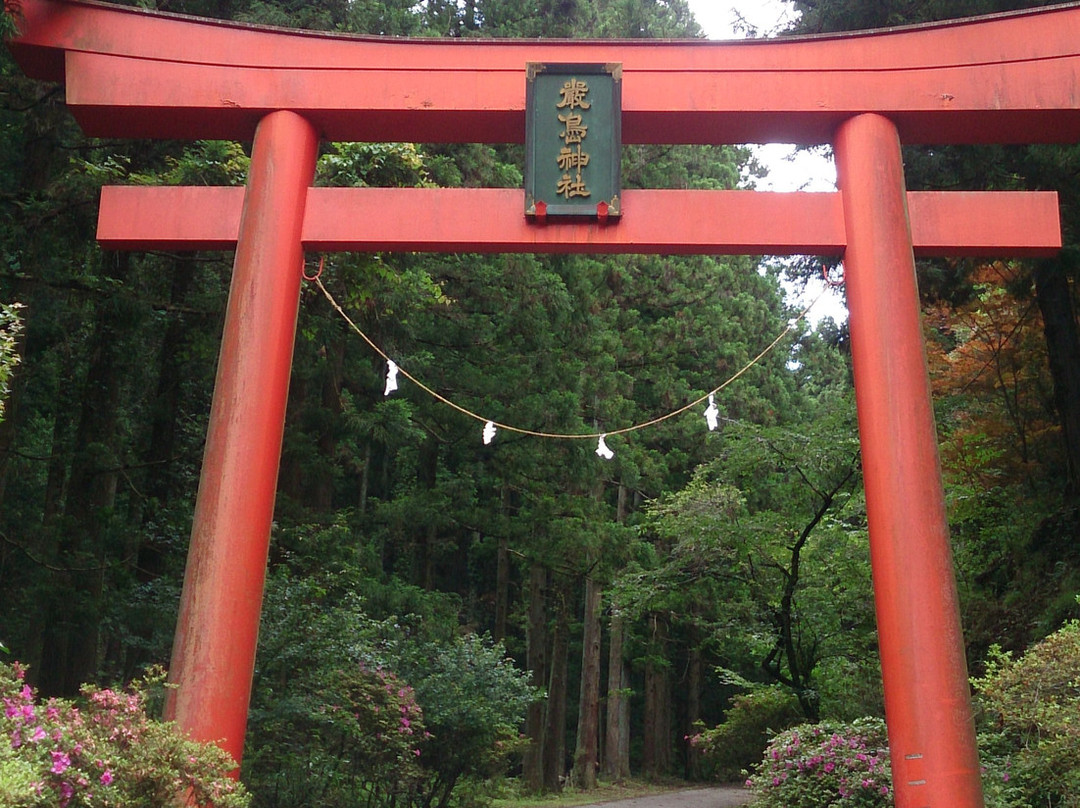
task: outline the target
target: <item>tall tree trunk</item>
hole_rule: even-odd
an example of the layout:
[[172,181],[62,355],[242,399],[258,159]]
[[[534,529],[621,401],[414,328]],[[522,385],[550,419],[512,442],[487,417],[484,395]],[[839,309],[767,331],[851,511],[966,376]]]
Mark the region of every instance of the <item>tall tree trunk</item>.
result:
[[[5,509],[9,475],[18,479],[20,464],[12,463],[23,423],[19,404],[27,384],[26,368],[29,361],[35,361],[39,345],[45,341],[37,338],[28,318],[15,346],[22,369],[17,366],[10,382],[10,392],[0,426],[0,514],[11,514],[13,509]],[[4,563],[0,564],[0,601],[9,608],[18,591],[29,584],[29,579],[47,577],[48,572],[37,565],[28,569],[25,553],[15,551],[15,544],[4,543]],[[29,679],[36,685],[43,646],[43,636],[46,613],[39,605],[27,614],[26,637],[20,650],[20,659],[30,667]],[[66,465],[62,462],[63,454],[57,441],[62,438],[66,418],[53,417],[49,455],[46,465],[47,477],[46,492],[56,491],[52,501],[60,503],[62,495],[62,481],[66,474]],[[47,554],[43,547],[47,531],[35,524],[27,524],[18,543],[36,558],[44,559]],[[36,310],[30,291],[18,284],[15,299],[21,302],[29,300],[31,305],[24,315]],[[52,507],[48,520],[42,513],[41,525],[51,523],[59,512],[59,504]]]
[[[530,569],[527,632],[527,667],[530,672],[532,687],[543,688],[547,682],[546,646],[547,640],[545,599],[547,587],[547,569],[535,562]],[[526,734],[530,741],[523,757],[523,778],[529,791],[535,793],[542,791],[544,785],[543,768],[543,754],[545,730],[545,704],[543,700],[537,700],[529,706],[526,718]]]
[[497,559],[494,624],[493,631],[493,640],[500,641],[505,638],[508,612],[509,596],[510,563],[508,537],[504,534],[499,536],[497,547]]
[[369,488],[370,474],[370,470],[372,459],[372,447],[371,442],[369,439],[364,445],[361,466],[361,474],[359,484],[358,507],[360,515],[366,514]]
[[[279,463],[278,490],[295,502],[317,513],[327,513],[333,509],[337,433],[342,409],[341,391],[346,340],[343,334],[334,333],[314,351],[301,326],[295,337],[294,354],[298,363],[303,363],[303,371],[292,373],[289,382],[286,435],[299,436],[306,446],[314,443],[314,452],[307,448],[299,448],[291,440],[286,440]],[[320,304],[320,310],[325,311],[328,307]]]
[[[695,725],[701,718],[701,694],[703,674],[703,667],[701,651],[697,644],[696,632],[691,631],[692,645],[689,652],[687,672],[687,710],[685,731],[681,736],[686,737],[692,736],[696,731]],[[685,774],[687,779],[696,780],[701,778],[701,756],[697,749],[684,741],[683,746],[685,753]]]
[[609,631],[610,637],[608,660],[608,670],[604,773],[611,781],[620,782],[630,776],[629,755],[629,699],[625,691],[629,684],[629,674],[624,657],[625,622],[617,607],[613,604]]
[[[177,448],[183,381],[183,352],[188,343],[189,325],[181,315],[172,317],[165,331],[158,354],[158,370],[152,415],[150,443],[145,455],[147,470],[144,487],[147,498],[141,521],[145,525],[157,519],[161,509],[167,507],[177,494],[180,485],[174,464]],[[137,568],[143,580],[156,579],[164,570],[168,548],[155,541],[151,531],[140,531],[144,537],[137,551]],[[185,305],[196,272],[190,255],[177,257],[172,263],[172,279],[169,302],[176,308]]]
[[1061,420],[1067,464],[1067,478],[1066,493],[1072,500],[1080,496],[1080,339],[1065,260],[1049,260],[1037,263],[1034,275],[1037,300],[1042,314],[1050,368],[1054,384],[1055,403]]
[[[66,462],[70,425],[65,417],[54,414],[49,445],[50,449],[40,527],[30,533],[30,549],[37,558],[46,559],[57,567],[61,549],[55,537],[56,525],[60,516],[67,486],[69,468]],[[47,639],[51,639],[53,615],[57,608],[53,603],[53,592],[58,585],[50,580],[49,587],[50,595],[39,609],[33,610],[29,616],[27,635],[29,639],[24,658],[30,667],[28,679],[47,694],[61,686],[42,675],[47,668],[43,663],[46,652]],[[66,660],[53,662],[53,670],[62,669],[66,664]],[[48,653],[62,653],[55,646],[51,646]],[[64,375],[71,378],[70,372]],[[48,576],[56,574],[49,571]]]
[[[116,494],[120,461],[116,451],[121,383],[126,368],[122,358],[131,350],[127,339],[133,318],[120,295],[99,305],[89,348],[89,364],[83,386],[82,402],[63,517],[67,526],[60,544],[60,562],[66,570],[61,575],[65,597],[50,617],[42,660],[41,687],[44,692],[74,695],[81,684],[94,678],[99,663],[105,571],[110,552],[106,545]],[[130,255],[114,252],[103,257],[111,270],[105,273],[122,284],[129,274]]]
[[649,618],[650,641],[645,670],[645,710],[643,734],[643,754],[642,765],[644,773],[650,779],[661,777],[669,773],[671,757],[670,730],[671,701],[669,667],[666,657],[667,647],[667,623],[660,615],[652,614]]
[[569,600],[564,584],[557,589],[558,604],[553,637],[547,705],[547,723],[543,756],[544,780],[544,790],[550,792],[561,791],[566,771],[566,726],[568,694]]
[[322,419],[317,441],[321,461],[317,467],[317,473],[309,486],[308,503],[316,512],[327,513],[333,511],[334,501],[335,457],[337,453],[337,428],[343,408],[341,395],[345,350],[345,338],[336,332],[328,344],[324,345],[325,365],[321,386]]
[[[430,523],[418,527],[420,539],[415,561],[416,569],[415,579],[419,586],[428,592],[434,588],[433,576],[435,547],[438,537],[438,529],[432,514],[429,514]],[[437,485],[439,449],[438,439],[430,433],[420,446],[418,472],[418,482],[427,491],[433,491]]]
[[[625,622],[616,603],[612,603],[609,629],[610,639],[609,645],[606,718],[603,765],[605,775],[613,781],[618,782],[630,777],[629,754],[630,729],[629,724],[629,699],[625,692],[629,685],[630,677],[623,650],[626,629]],[[621,481],[618,488],[616,520],[619,524],[625,523],[629,502],[629,489]]]
[[594,789],[597,785],[601,643],[600,614],[602,586],[590,576],[586,578],[581,680],[580,689],[578,727],[573,776],[575,786],[584,790]]
[[302,414],[306,407],[309,396],[309,379],[303,375],[294,373],[290,377],[286,415],[285,437],[280,458],[277,485],[278,493],[297,503],[303,503],[304,470],[301,459],[291,445],[289,437],[299,431]]

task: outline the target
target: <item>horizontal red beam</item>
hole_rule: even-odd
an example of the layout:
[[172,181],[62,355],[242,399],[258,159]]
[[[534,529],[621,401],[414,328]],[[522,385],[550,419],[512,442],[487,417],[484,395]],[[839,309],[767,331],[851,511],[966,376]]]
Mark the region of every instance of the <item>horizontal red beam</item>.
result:
[[[613,223],[532,223],[524,215],[524,194],[514,189],[341,188],[313,188],[309,191],[302,237],[306,250],[319,251],[521,252],[822,255],[841,254],[846,246],[840,193],[771,193],[748,191],[627,190],[622,197],[623,218]],[[1062,247],[1056,192],[908,192],[914,247],[919,255],[1050,255]],[[107,249],[233,249],[237,239],[244,189],[239,187],[159,187],[115,186],[103,187],[97,240]]]
[[462,39],[389,40],[241,26],[74,0],[21,0],[25,21],[21,37],[9,46],[25,70],[35,77],[67,82],[67,103],[89,135],[249,139],[260,116],[276,109],[291,109],[310,119],[329,140],[522,142],[524,133],[526,62],[620,62],[623,66],[623,140],[628,143],[830,142],[837,126],[851,115],[874,110],[894,119],[905,142],[1074,142],[1080,135],[1080,4],[864,34],[732,42],[684,41],[545,41]]

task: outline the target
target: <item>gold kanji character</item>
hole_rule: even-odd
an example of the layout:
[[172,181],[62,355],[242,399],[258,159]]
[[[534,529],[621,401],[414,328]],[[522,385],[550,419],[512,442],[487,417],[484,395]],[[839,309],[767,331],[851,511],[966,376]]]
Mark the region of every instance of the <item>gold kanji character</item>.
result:
[[575,143],[581,143],[587,135],[588,126],[582,123],[582,116],[579,114],[570,114],[566,115],[559,115],[558,120],[564,124],[564,131],[558,135],[567,145]]
[[586,109],[590,109],[591,103],[584,99],[589,90],[589,88],[586,82],[572,78],[564,83],[560,91],[562,99],[556,106],[558,108],[568,108],[573,109],[577,108]]
[[591,195],[591,191],[586,187],[580,171],[574,176],[568,174],[564,174],[557,184],[557,188],[556,193],[563,196],[568,199],[576,197],[587,197]]
[[567,172],[571,169],[576,169],[580,170],[588,165],[590,157],[588,153],[583,152],[580,143],[575,150],[565,147],[561,149],[557,158],[557,163],[560,169]]

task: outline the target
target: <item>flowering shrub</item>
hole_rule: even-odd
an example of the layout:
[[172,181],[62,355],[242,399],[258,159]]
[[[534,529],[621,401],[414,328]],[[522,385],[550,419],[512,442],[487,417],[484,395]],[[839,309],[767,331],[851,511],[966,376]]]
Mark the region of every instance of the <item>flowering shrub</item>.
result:
[[984,677],[973,680],[984,728],[980,738],[988,806],[1038,805],[1059,808],[1080,808],[1080,628],[1080,622],[1073,621],[1031,647],[1018,659],[992,648]]
[[306,808],[310,806],[364,806],[368,808],[417,808],[439,804],[487,801],[478,793],[463,796],[474,784],[473,779],[499,772],[509,756],[520,748],[517,726],[531,691],[521,675],[513,671],[499,648],[479,637],[463,637],[450,644],[414,644],[407,648],[381,649],[399,651],[398,665],[415,675],[416,689],[379,662],[361,662],[328,672],[279,699],[271,709],[253,715],[251,748],[245,759],[245,779],[250,785],[257,808]]
[[434,776],[429,788],[449,792],[462,776],[490,777],[503,770],[509,756],[521,749],[519,734],[527,706],[536,697],[526,675],[515,667],[500,644],[493,643],[489,638],[472,634],[453,638],[449,641],[429,641],[418,638],[397,638],[384,644],[380,650],[394,660],[399,671],[415,686],[418,700],[423,705],[426,725],[434,737],[424,763]]
[[25,683],[22,666],[0,664],[0,698],[4,710],[0,719],[0,804],[8,808],[47,806],[90,808],[162,808],[177,805],[179,795],[187,795],[190,805],[214,803],[215,808],[244,808],[249,803],[245,789],[228,776],[236,765],[228,754],[213,745],[198,744],[184,738],[173,725],[151,719],[146,712],[145,684],[124,692],[84,686],[82,704],[56,698],[40,703],[31,687]]
[[892,805],[891,775],[884,721],[867,717],[848,724],[801,725],[776,736],[766,750],[765,756],[756,773],[746,783],[756,792],[756,808],[824,808],[830,806],[849,808],[887,808]]
[[776,686],[760,687],[735,697],[725,713],[724,722],[713,728],[703,730],[686,738],[691,747],[701,754],[705,769],[715,780],[737,780],[741,773],[757,764],[769,742],[769,735],[798,723],[803,716],[795,697],[789,690]]
[[483,636],[458,634],[455,616],[445,623],[434,613],[377,620],[367,615],[365,602],[354,592],[340,589],[347,576],[338,573],[323,580],[279,574],[269,580],[242,777],[257,808],[419,808],[489,804],[488,779],[502,772],[523,744],[519,734],[526,707],[536,695],[500,645]]
[[384,668],[361,664],[330,672],[322,683],[308,686],[304,695],[286,694],[271,715],[260,714],[255,717],[252,747],[245,760],[245,779],[251,783],[256,806],[359,805],[405,805],[419,789],[423,779],[421,755],[428,735],[412,688]]
[[419,776],[417,761],[422,755],[421,745],[431,735],[424,728],[422,711],[416,699],[414,690],[392,673],[379,666],[371,668],[362,663],[354,669],[334,671],[330,676],[329,688],[321,693],[321,703],[317,710],[321,714],[326,732],[342,746],[348,746],[373,769],[373,776],[385,782],[396,780],[407,786]]
[[1032,802],[1027,795],[1023,776],[1016,777],[1013,763],[1017,750],[1013,742],[1005,732],[983,729],[978,734],[977,739],[981,769],[984,800],[986,808],[1028,808],[1032,805],[1044,805],[1057,806],[1066,804],[1052,801],[1046,802]]

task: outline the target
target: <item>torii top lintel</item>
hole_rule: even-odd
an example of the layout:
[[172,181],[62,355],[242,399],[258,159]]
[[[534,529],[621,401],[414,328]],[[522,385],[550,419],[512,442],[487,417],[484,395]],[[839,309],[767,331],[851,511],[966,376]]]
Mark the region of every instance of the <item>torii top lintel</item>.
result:
[[371,38],[246,26],[79,0],[22,0],[22,35],[9,46],[29,76],[66,83],[67,105],[87,133],[98,136],[250,139],[259,120],[268,112],[288,108],[306,117],[329,140],[444,142],[521,142],[524,138],[526,62],[618,62],[623,64],[623,140],[627,143],[829,143],[837,126],[852,115],[872,110],[890,117],[906,143],[1076,142],[1080,131],[1080,2],[946,23],[844,35],[744,41],[587,41]]

